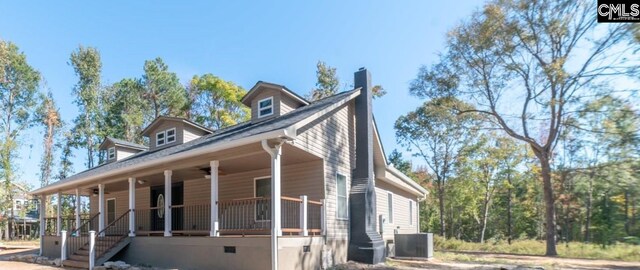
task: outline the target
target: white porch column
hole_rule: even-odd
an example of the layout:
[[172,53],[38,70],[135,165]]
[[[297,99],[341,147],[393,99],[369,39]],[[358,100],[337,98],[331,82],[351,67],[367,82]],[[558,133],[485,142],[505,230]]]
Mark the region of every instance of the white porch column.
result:
[[321,199],[321,211],[320,209],[321,219],[320,221],[321,225],[321,235],[326,235],[326,216],[325,209],[326,201],[325,199]]
[[164,170],[165,181],[165,185],[164,204],[165,211],[164,213],[165,217],[164,236],[168,237],[172,236],[171,229],[172,216],[171,213],[171,202],[172,196],[171,198],[172,185],[171,181],[172,171],[170,170]]
[[278,237],[282,236],[281,223],[281,158],[282,148],[281,150],[282,142],[276,144],[272,149],[268,144],[267,140],[262,140],[262,146],[264,150],[270,154],[271,158],[271,225],[271,256],[272,270],[278,270]]
[[211,190],[210,201],[211,210],[210,217],[210,237],[219,237],[219,231],[218,208],[218,192],[219,176],[218,172],[219,166],[219,160],[215,160],[210,162],[211,172],[211,183],[210,192]]
[[80,213],[81,202],[80,201],[81,197],[80,196],[80,190],[77,188],[76,187],[75,194],[75,227],[76,229],[80,228],[81,224]]
[[130,178],[128,179],[129,183],[129,211],[130,209],[129,216],[129,237],[135,237],[135,187],[136,179],[134,178]]
[[99,190],[98,199],[98,210],[99,214],[98,221],[98,232],[102,232],[105,227],[105,216],[106,214],[104,204],[104,184],[98,184],[98,192]]
[[300,223],[299,221],[301,231],[300,235],[304,236],[308,236],[308,221],[307,217],[308,215],[308,199],[306,195],[301,195],[303,196],[300,196],[301,203],[300,210]]
[[46,225],[45,227],[46,207],[46,195],[41,195],[40,198],[39,214],[40,222],[39,226],[40,242],[40,251],[39,255],[42,256],[43,252],[44,240]]
[[57,195],[57,215],[56,230],[56,234],[57,236],[61,236],[61,227],[62,223],[61,212],[61,192],[58,192]]

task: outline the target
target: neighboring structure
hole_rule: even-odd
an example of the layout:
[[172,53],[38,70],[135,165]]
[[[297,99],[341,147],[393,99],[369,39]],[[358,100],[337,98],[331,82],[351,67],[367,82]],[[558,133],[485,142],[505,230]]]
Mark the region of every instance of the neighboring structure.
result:
[[[371,84],[369,72],[362,68],[355,75],[355,89],[311,103],[281,85],[259,81],[241,101],[251,108],[251,120],[228,128],[212,131],[188,120],[170,117],[159,117],[143,130],[143,135],[149,138],[149,148],[111,138],[105,139],[100,148],[110,157],[101,165],[31,192],[39,196],[90,196],[91,217],[85,224],[76,216],[76,229],[61,236],[43,236],[42,254],[51,257],[62,257],[66,266],[88,268],[93,264],[98,265],[114,256],[129,262],[184,269],[317,269],[351,260],[373,263],[384,261],[386,245],[393,241],[393,233],[419,233],[418,202],[426,195],[426,191],[405,175],[388,165],[371,112]],[[87,237],[88,230],[97,230],[97,238]],[[98,229],[90,228],[96,222]]]
[[21,185],[12,183],[13,191],[13,202],[12,207],[8,208],[7,212],[0,213],[0,221],[6,221],[5,225],[2,232],[0,232],[1,236],[0,239],[30,239],[38,237],[38,229],[39,214],[37,200],[33,199],[31,195],[29,195],[29,190]]

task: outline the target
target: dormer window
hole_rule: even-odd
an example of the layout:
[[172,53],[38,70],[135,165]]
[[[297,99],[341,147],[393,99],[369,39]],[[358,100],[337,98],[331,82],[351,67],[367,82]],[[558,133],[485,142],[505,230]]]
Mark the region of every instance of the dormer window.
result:
[[157,146],[161,146],[165,144],[165,132],[163,131],[156,133],[156,144]]
[[112,160],[116,158],[116,154],[115,147],[111,147],[109,148],[108,149],[108,160]]
[[175,128],[171,128],[173,129],[166,130],[166,142],[167,144],[172,143],[176,141],[176,130]]
[[163,145],[172,143],[176,141],[176,128],[172,128],[167,130],[166,130],[156,133],[156,146],[161,146]]
[[268,116],[273,114],[273,97],[269,97],[258,101],[258,118]]

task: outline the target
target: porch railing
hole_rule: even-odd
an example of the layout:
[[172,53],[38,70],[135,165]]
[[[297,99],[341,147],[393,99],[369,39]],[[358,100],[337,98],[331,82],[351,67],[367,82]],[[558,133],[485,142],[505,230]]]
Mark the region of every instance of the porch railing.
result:
[[105,227],[102,231],[98,232],[96,237],[97,239],[95,247],[95,258],[99,258],[110,249],[117,243],[124,238],[128,236],[129,232],[129,212],[132,210],[128,210]]
[[70,232],[66,240],[67,256],[73,255],[84,246],[88,245],[89,241],[89,232],[93,230],[93,231],[97,231],[98,225],[98,221],[99,213],[96,213],[95,215],[87,219],[86,218],[80,227]]
[[[261,235],[270,234],[271,226],[271,199],[262,197],[249,198],[218,201],[218,211],[219,233],[223,235]],[[171,233],[175,235],[209,235],[211,228],[211,204],[185,204],[183,205],[174,205],[170,207],[172,219],[171,224]],[[135,209],[135,227],[137,235],[163,235],[166,214],[163,207],[153,207],[146,209]],[[281,222],[283,234],[302,234],[303,230],[303,199],[283,196],[281,204]],[[322,230],[323,202],[307,200],[307,230],[309,234],[320,234]]]
[[[57,235],[57,217],[47,217],[44,219],[45,225],[45,235],[53,236]],[[61,216],[61,226],[60,231],[64,230],[70,232],[76,229],[76,220],[75,216]],[[88,214],[81,214],[81,224],[85,222],[90,218]]]
[[196,234],[208,234],[211,226],[210,227],[211,206],[208,204],[203,204],[199,205],[171,205],[172,217],[172,233],[189,235]]

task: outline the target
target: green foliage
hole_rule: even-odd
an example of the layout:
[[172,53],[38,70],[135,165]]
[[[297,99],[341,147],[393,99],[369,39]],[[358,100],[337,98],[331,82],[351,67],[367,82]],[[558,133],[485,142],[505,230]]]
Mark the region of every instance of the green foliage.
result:
[[75,133],[74,142],[75,146],[83,148],[87,150],[87,167],[90,168],[96,165],[94,159],[96,158],[97,148],[99,143],[98,130],[96,123],[100,123],[100,105],[99,98],[101,95],[101,78],[102,64],[99,51],[96,48],[79,46],[76,50],[71,53],[70,60],[70,64],[73,68],[78,79],[78,81],[73,89],[73,94],[77,97],[74,101],[80,111],[74,122],[73,132]]
[[317,65],[316,78],[317,76],[316,88],[312,89],[309,97],[311,101],[317,100],[336,94],[339,88],[340,83],[338,78],[336,74],[336,68],[328,66],[324,61],[318,61]]
[[144,85],[145,93],[144,97],[150,101],[153,114],[149,114],[145,120],[148,123],[159,116],[173,116],[184,117],[187,109],[187,93],[183,85],[180,84],[177,74],[169,71],[168,67],[160,57],[153,60],[147,60],[144,64],[144,73],[142,79],[142,84]]
[[205,74],[201,76],[194,76],[191,81],[188,88],[189,101],[189,117],[196,122],[213,129],[219,129],[249,120],[250,116],[250,109],[243,105],[240,100],[247,93],[243,88],[230,81],[226,81],[212,74]]
[[34,124],[36,120],[35,112],[40,99],[37,93],[40,81],[40,73],[29,65],[25,54],[19,51],[18,47],[13,43],[0,40],[0,155],[0,212],[4,212],[13,205],[13,186],[16,182],[16,166],[15,161],[18,157],[17,150],[21,143],[21,136],[23,132]]
[[108,86],[103,93],[103,123],[100,131],[103,138],[108,136],[123,139],[127,141],[138,143],[143,143],[143,139],[140,133],[144,127],[145,123],[145,117],[152,105],[144,98],[145,94],[144,86],[140,80],[127,78]]

